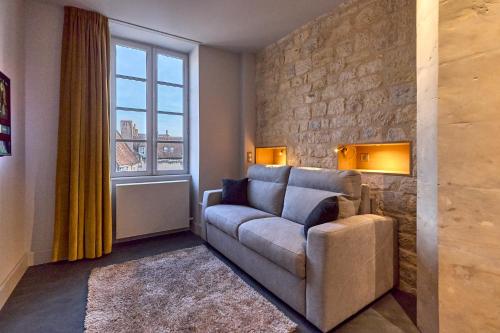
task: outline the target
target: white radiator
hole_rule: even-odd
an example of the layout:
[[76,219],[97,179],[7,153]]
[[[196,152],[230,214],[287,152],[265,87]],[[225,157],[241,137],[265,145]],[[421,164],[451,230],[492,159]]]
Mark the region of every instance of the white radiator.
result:
[[116,239],[120,239],[189,228],[189,180],[181,180],[179,181],[171,181],[144,183],[122,184],[116,184]]

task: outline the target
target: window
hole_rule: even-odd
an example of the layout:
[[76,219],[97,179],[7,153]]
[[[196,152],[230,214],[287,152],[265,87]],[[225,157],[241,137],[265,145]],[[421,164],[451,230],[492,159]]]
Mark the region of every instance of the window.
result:
[[129,41],[112,39],[111,88],[111,115],[112,177],[129,176],[176,174],[187,173],[187,123],[187,55]]

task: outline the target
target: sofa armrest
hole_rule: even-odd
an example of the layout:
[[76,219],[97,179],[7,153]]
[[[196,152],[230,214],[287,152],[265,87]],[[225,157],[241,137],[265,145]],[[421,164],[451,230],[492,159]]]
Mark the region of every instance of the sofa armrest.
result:
[[204,192],[202,204],[204,208],[206,208],[215,205],[220,204],[220,203],[222,199],[222,189],[218,189],[216,190],[208,190]]
[[394,284],[394,245],[395,221],[389,217],[368,214],[357,215],[330,223],[322,224],[309,229],[307,242],[306,309],[306,318],[323,331],[327,331],[334,327],[392,288]]
[[215,190],[211,190],[205,191],[203,195],[201,215],[201,237],[205,240],[207,240],[206,235],[206,231],[205,212],[206,208],[216,205],[221,203],[222,197],[222,189],[219,189]]

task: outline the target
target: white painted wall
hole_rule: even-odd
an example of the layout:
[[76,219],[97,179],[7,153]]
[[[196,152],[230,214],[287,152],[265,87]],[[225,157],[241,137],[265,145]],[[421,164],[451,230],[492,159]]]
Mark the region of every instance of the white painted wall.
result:
[[25,113],[23,93],[24,89],[24,52],[23,47],[24,25],[24,1],[10,0],[1,0],[0,5],[0,70],[11,79],[12,143],[12,157],[0,157],[0,309],[27,266],[26,225],[24,213],[25,209],[24,200],[25,183],[24,178],[24,159],[25,155],[24,146],[24,121]]
[[26,161],[26,212],[29,225],[28,238],[31,242],[30,246],[34,254],[34,264],[50,261],[51,256],[54,216],[58,125],[61,43],[64,14],[63,7],[29,0],[26,3],[26,36],[25,40],[26,64]]
[[240,97],[240,55],[234,53],[200,45],[199,72],[200,117],[199,121],[200,131],[200,192],[208,189],[221,188],[221,177],[239,177],[240,151],[239,137],[240,129],[239,121]]
[[200,210],[198,203],[201,199],[199,196],[200,170],[199,166],[200,154],[200,147],[199,132],[200,132],[199,123],[199,46],[197,46],[189,53],[189,141],[190,145],[189,150],[189,171],[191,175],[190,211],[193,218],[194,219],[192,227],[193,231],[199,234],[200,232],[198,223]]
[[241,132],[240,137],[242,150],[240,154],[241,168],[241,176],[244,177],[248,168],[253,163],[248,163],[246,156],[247,152],[252,152],[253,160],[255,162],[255,149],[256,127],[256,107],[255,72],[256,71],[255,64],[256,64],[255,55],[251,53],[245,53],[241,55],[241,80],[240,84],[241,94],[241,109],[240,122]]
[[[191,170],[193,182],[193,199],[195,223],[199,222],[200,209],[199,204],[205,190],[221,188],[221,178],[236,178],[240,176],[240,158],[241,154],[240,143],[240,55],[235,53],[201,45],[196,52],[191,55],[190,61],[198,61],[198,75],[199,95],[197,100],[198,108],[196,108],[196,101],[191,100],[191,123],[198,121],[198,127],[194,126],[190,129],[191,159]],[[196,224],[194,230],[198,230]],[[195,164],[198,158],[198,165]]]

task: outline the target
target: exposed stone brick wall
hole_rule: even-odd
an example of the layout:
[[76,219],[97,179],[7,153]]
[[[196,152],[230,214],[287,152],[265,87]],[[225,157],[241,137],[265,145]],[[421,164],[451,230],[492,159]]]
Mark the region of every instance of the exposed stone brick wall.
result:
[[364,182],[370,184],[377,203],[376,212],[396,217],[399,222],[400,289],[415,293],[416,281],[416,66],[415,0],[347,0],[331,13],[312,21],[273,44],[260,51],[257,55],[256,75],[257,89],[257,145],[288,145],[288,160],[291,165],[336,168],[337,162],[334,148],[339,144],[393,141],[413,141],[413,173],[411,177],[368,174],[363,175]]

